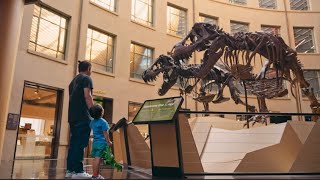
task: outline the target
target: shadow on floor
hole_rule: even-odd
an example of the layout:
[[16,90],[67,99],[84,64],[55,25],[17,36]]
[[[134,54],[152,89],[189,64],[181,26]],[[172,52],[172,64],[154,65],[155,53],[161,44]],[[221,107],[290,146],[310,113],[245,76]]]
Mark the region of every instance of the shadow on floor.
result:
[[[0,179],[5,179],[9,178],[16,179],[64,179],[66,168],[66,162],[63,160],[15,160],[14,163],[6,161],[3,161],[0,166],[0,171],[6,173],[0,173]],[[144,171],[136,170],[123,169],[123,171],[119,172],[104,165],[101,169],[101,175],[106,179],[152,179],[151,171],[145,170]],[[87,173],[92,174],[92,159],[84,159],[84,168]],[[14,167],[12,171],[12,166]]]
[[[2,161],[0,165],[0,179],[64,179],[66,168],[66,164],[65,160],[15,160],[14,162],[10,161]],[[117,172],[117,171],[106,166],[101,167],[101,174],[106,179],[169,179],[167,178],[160,178],[152,177],[151,170],[149,169],[141,169],[137,168],[131,169],[125,169],[121,172]],[[314,175],[254,175],[235,175],[229,174],[231,175],[195,176],[188,176],[184,178],[191,179],[320,179],[320,174]],[[92,159],[84,159],[85,168],[86,172],[92,174]]]

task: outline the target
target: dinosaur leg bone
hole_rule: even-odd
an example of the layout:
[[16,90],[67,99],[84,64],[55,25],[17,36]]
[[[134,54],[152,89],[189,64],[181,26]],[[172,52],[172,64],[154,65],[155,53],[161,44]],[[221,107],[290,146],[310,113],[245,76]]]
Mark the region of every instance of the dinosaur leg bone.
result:
[[[314,94],[313,89],[312,87],[309,91],[309,89],[302,89],[302,93],[303,91],[304,95],[306,95],[310,102],[310,108],[312,109],[312,113],[316,114],[320,113],[319,108],[320,108],[320,104]],[[312,119],[313,121],[318,122],[316,121],[320,118],[317,116],[313,116]]]
[[233,78],[232,78],[228,81],[227,85],[229,88],[230,94],[232,98],[236,104],[240,104],[248,107],[248,110],[251,112],[255,112],[256,110],[255,106],[249,105],[248,105],[242,101],[239,95],[239,90],[235,87],[233,82]]

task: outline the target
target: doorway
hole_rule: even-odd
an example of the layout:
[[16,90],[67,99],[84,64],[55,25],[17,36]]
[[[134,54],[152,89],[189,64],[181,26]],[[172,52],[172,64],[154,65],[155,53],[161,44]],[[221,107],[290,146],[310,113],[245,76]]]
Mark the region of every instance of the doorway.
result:
[[113,114],[113,99],[109,98],[100,97],[98,96],[94,96],[93,99],[94,99],[94,103],[97,103],[101,105],[104,109],[104,114],[103,118],[110,124],[112,124],[113,120],[112,122],[113,118],[112,120]]
[[42,85],[34,83],[25,82],[21,107],[21,114],[17,136],[15,154],[15,159],[47,159],[51,158],[53,159],[57,158],[58,150],[61,120],[62,98],[63,90]]

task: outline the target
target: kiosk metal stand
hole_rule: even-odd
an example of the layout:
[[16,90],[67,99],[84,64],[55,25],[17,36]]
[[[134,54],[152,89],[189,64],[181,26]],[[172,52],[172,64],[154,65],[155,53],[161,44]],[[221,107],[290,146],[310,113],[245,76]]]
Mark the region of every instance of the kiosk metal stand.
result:
[[184,173],[183,168],[183,162],[182,158],[181,145],[179,125],[179,121],[175,119],[174,123],[160,124],[149,124],[150,146],[151,153],[152,171],[153,176],[179,177],[183,176]]

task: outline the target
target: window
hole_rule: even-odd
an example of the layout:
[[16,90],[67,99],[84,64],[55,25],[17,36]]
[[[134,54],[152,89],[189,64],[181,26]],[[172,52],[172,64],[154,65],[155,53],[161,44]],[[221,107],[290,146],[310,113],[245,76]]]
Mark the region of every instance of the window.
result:
[[297,52],[300,53],[313,53],[315,52],[315,48],[313,40],[313,28],[294,28],[294,29],[295,47]]
[[31,30],[29,44],[28,49],[45,54],[52,57],[61,59],[65,59],[65,49],[67,30],[67,20],[66,18],[55,13],[43,7],[36,5],[35,6],[33,14]]
[[291,10],[309,10],[308,0],[290,0],[290,6]]
[[274,26],[269,26],[263,25],[262,24],[261,29],[263,32],[268,32],[274,35],[280,36],[280,27]]
[[113,73],[114,48],[114,39],[113,37],[109,35],[93,29],[92,28],[88,28],[87,34],[86,55],[86,59],[92,62],[93,65],[95,69],[97,69],[108,72]]
[[[133,102],[129,102],[128,107],[128,120],[129,122],[132,121],[141,107],[142,105],[142,103]],[[141,134],[144,137],[145,141],[148,137],[148,131],[149,133],[148,125],[142,125],[144,124],[137,126],[138,129]]]
[[242,5],[246,5],[247,4],[246,0],[229,0],[230,4],[231,3]]
[[142,105],[142,103],[133,102],[129,102],[128,107],[128,121],[132,121],[141,107]]
[[153,0],[133,0],[132,2],[131,19],[134,21],[144,24],[148,26],[153,26]]
[[200,14],[199,17],[199,22],[201,22],[217,25],[218,24],[218,20],[219,19],[208,16]]
[[187,20],[186,15],[187,17],[187,12],[184,10],[180,9],[170,6],[168,6],[167,9],[167,33],[174,35],[183,36],[187,35],[186,34],[187,28]]
[[132,43],[131,42],[130,53],[130,76],[131,78],[135,78],[142,79],[142,74],[146,69],[152,65],[153,50],[149,48],[139,45]]
[[[320,98],[320,71],[318,70],[305,70],[304,72],[304,76],[308,83],[310,83],[310,87],[312,87],[315,95],[318,98]],[[305,96],[302,92],[302,96],[305,97]]]
[[93,100],[95,104],[100,104],[104,109],[104,113],[103,118],[106,119],[109,124],[112,124],[113,112],[113,99],[101,97],[99,96],[93,96]]
[[259,0],[259,7],[261,8],[276,9],[277,6],[276,1],[276,0]]
[[104,8],[113,12],[116,12],[116,0],[91,0],[89,1],[100,6]]
[[248,32],[249,30],[249,25],[245,23],[243,23],[231,21],[231,33],[232,35],[238,32]]

